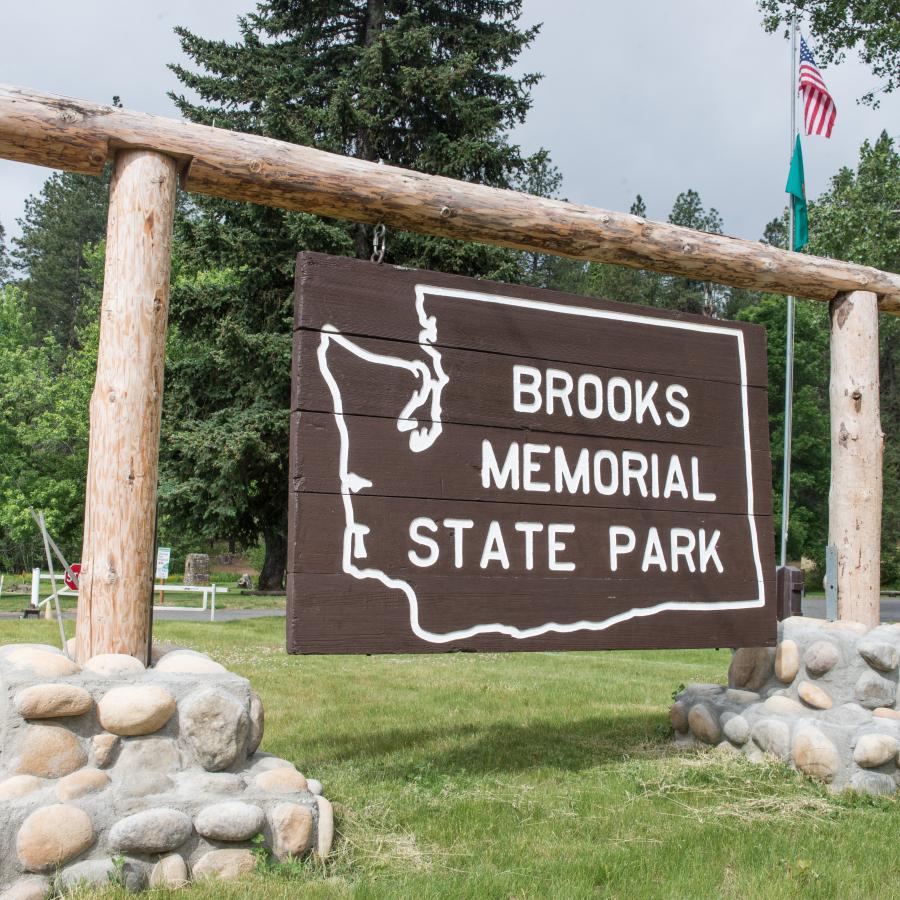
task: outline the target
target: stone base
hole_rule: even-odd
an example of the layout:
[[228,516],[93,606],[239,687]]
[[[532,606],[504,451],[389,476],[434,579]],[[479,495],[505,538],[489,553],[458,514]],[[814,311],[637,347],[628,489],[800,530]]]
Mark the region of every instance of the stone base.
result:
[[745,648],[735,651],[729,672],[729,686],[694,684],[679,693],[669,713],[678,741],[706,743],[739,750],[755,761],[770,755],[831,786],[834,791],[848,790],[877,795],[894,794],[900,784],[897,753],[900,748],[900,710],[896,709],[900,642],[900,625],[882,625],[871,630],[859,623],[793,617],[779,623],[777,648]]
[[331,851],[334,813],[318,782],[308,780],[288,761],[257,751],[263,734],[263,706],[247,680],[232,674],[207,656],[187,650],[154,647],[154,665],[148,669],[129,655],[94,656],[82,668],[48,645],[8,645],[0,648],[0,883],[0,898],[37,898],[79,884],[103,885],[113,878],[133,890],[156,885],[179,886],[199,877],[231,878],[253,869],[260,849],[282,860],[314,853],[324,857]]

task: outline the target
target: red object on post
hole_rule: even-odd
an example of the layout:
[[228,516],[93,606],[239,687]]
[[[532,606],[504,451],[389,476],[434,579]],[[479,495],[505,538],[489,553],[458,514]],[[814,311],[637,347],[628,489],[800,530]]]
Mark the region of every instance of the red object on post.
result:
[[73,591],[78,591],[78,583],[77,579],[81,572],[81,563],[75,563],[70,566],[69,570],[64,572],[64,578],[66,586]]

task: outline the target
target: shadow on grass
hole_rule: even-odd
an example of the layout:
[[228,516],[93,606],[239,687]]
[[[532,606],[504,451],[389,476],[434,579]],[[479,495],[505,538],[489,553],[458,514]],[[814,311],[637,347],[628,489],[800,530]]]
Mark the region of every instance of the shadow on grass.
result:
[[311,768],[318,764],[351,761],[363,766],[372,765],[386,778],[408,779],[411,769],[433,768],[437,772],[475,775],[549,768],[572,772],[620,762],[627,758],[657,758],[676,750],[670,742],[671,732],[664,714],[628,712],[561,722],[539,719],[525,723],[501,722],[494,724],[426,727],[393,728],[376,731],[363,729],[353,734],[327,734],[311,744],[300,737],[285,736],[277,743],[290,745],[294,755],[302,755],[301,765]]

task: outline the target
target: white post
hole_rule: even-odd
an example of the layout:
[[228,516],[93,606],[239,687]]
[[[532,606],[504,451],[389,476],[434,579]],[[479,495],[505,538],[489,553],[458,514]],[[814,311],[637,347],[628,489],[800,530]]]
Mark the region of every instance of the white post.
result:
[[211,612],[210,621],[215,621],[216,601],[216,585],[214,582],[212,585]]
[[32,568],[31,602],[32,607],[37,608],[40,601],[39,593],[40,581],[40,568]]

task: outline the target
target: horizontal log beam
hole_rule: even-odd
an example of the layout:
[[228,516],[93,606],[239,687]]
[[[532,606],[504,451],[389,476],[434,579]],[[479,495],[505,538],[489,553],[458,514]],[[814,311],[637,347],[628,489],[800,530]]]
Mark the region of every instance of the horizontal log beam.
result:
[[879,310],[900,315],[900,275],[833,259],[788,252],[750,241],[710,234],[625,214],[479,185],[350,158],[255,135],[238,133],[0,84],[0,157],[97,175],[108,155],[119,149],[152,149],[175,158],[182,165],[182,184],[187,191],[369,223],[381,222],[405,230],[648,270],[829,302],[845,292],[864,290],[877,294]]

